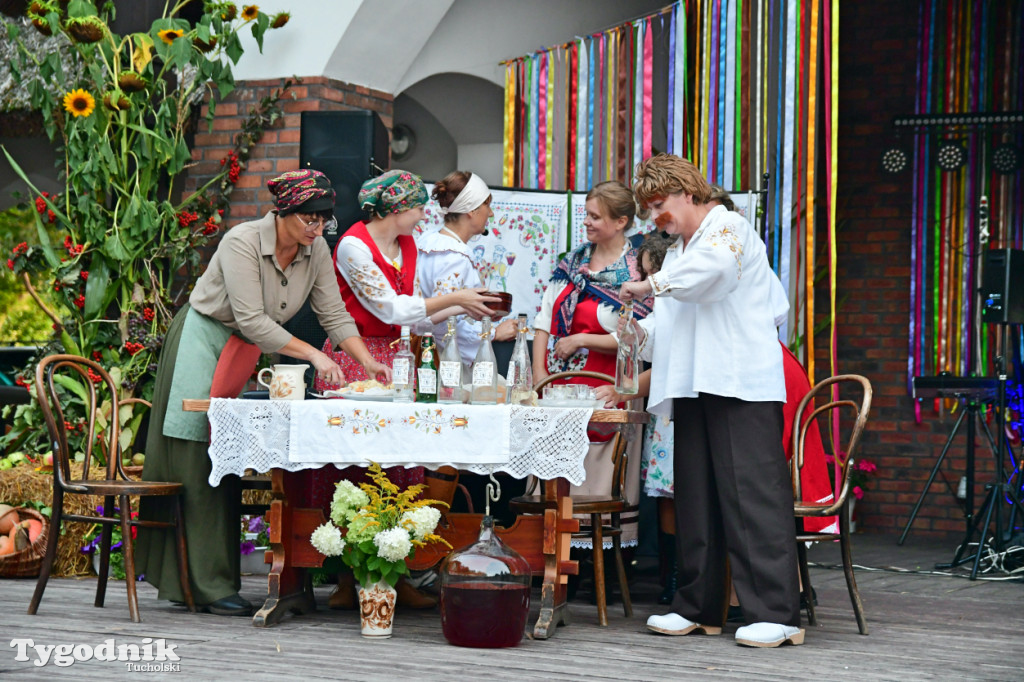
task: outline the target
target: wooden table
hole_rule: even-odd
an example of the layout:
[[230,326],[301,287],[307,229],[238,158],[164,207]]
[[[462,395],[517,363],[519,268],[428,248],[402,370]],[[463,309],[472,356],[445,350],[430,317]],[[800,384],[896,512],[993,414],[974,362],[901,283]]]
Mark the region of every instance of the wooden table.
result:
[[[324,557],[310,545],[310,533],[326,521],[322,510],[299,507],[296,502],[303,498],[297,479],[291,472],[276,468],[270,471],[272,499],[267,515],[270,543],[265,559],[270,565],[267,600],[252,619],[256,627],[270,626],[280,621],[288,611],[299,613],[316,610],[311,581],[305,569],[322,567]],[[500,538],[528,560],[534,575],[543,576],[540,613],[533,629],[533,637],[540,639],[550,638],[558,624],[569,624],[566,600],[567,577],[578,573],[577,562],[569,559],[570,535],[579,529],[579,522],[572,517],[572,503],[567,479],[558,478],[544,481],[544,498],[555,502],[558,508],[545,510],[544,515],[519,516],[510,528],[496,530]],[[436,531],[456,548],[468,545],[477,538],[482,518],[481,514],[447,514],[447,525]],[[602,409],[593,411],[590,424],[644,424],[649,420],[646,412]],[[436,564],[450,551],[439,542],[417,550],[415,559],[407,560],[411,569],[426,569]],[[184,411],[208,411],[210,400],[183,400]]]

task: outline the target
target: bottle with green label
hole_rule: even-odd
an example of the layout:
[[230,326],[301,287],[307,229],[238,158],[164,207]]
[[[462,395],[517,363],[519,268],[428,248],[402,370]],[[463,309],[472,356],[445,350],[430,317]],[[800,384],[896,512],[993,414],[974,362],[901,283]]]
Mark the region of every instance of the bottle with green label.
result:
[[420,361],[417,371],[418,389],[417,402],[434,403],[438,402],[438,383],[437,370],[434,358],[434,351],[435,345],[432,332],[425,332],[422,338],[420,353]]

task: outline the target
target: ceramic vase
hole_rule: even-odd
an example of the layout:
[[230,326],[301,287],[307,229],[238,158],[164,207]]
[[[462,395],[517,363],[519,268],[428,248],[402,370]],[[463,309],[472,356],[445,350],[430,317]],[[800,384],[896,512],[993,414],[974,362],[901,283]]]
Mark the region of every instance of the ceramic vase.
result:
[[361,625],[361,632],[364,637],[373,638],[391,638],[394,612],[396,603],[396,589],[383,580],[381,580],[368,587],[359,585],[357,589],[359,601]]

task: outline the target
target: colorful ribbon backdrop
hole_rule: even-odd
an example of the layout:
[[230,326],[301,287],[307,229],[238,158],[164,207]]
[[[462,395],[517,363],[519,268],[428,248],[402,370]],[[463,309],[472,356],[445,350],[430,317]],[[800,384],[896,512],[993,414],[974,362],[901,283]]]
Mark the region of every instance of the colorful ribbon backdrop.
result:
[[[998,330],[981,323],[975,290],[980,284],[980,268],[985,248],[1024,248],[1024,187],[1019,170],[1002,176],[992,169],[992,150],[1007,142],[1024,149],[1024,132],[1017,128],[916,134],[912,150],[912,198],[910,304],[907,378],[909,391],[911,377],[948,371],[958,376],[994,374],[994,356],[1007,351],[989,347],[998,340]],[[917,92],[913,111],[918,114],[1018,111],[1024,109],[1024,85],[1019,76],[1019,57],[1024,49],[1024,34],[1020,31],[1024,10],[1019,3],[983,3],[966,0],[921,0],[918,25]],[[968,163],[955,172],[940,171],[936,163],[939,147],[949,141],[965,145]],[[980,197],[988,197],[990,241],[985,245],[980,238]]]
[[[764,172],[770,173],[768,204],[760,208],[769,218],[768,250],[774,267],[789,292],[793,310],[781,337],[802,354],[814,379],[814,283],[818,275],[828,272],[830,370],[835,375],[835,204],[837,173],[836,136],[838,121],[838,0],[682,0],[654,14],[506,63],[504,165],[506,186],[583,192],[605,179],[630,183],[637,163],[662,150],[693,160],[710,181],[732,190],[760,189]],[[825,238],[820,250],[815,243],[816,232]],[[551,100],[549,93],[565,93]]]

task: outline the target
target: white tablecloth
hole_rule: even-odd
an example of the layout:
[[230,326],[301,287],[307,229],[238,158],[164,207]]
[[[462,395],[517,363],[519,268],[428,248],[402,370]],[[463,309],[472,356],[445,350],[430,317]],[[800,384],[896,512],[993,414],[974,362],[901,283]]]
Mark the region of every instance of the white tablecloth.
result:
[[[403,425],[408,439],[385,437],[388,449],[400,451],[388,459],[386,465],[425,466],[432,468],[447,465],[477,473],[506,472],[517,478],[533,475],[543,479],[563,477],[576,486],[585,480],[584,460],[588,451],[587,425],[593,412],[592,408],[540,408],[502,405],[493,407],[455,406],[467,413],[483,410],[491,413],[483,422],[497,425],[494,433],[474,434],[478,447],[462,450],[456,447],[420,459],[423,449],[407,423]],[[276,468],[292,471],[321,467],[330,462],[339,467],[368,464],[367,454],[385,450],[371,443],[378,431],[366,434],[368,445],[357,450],[340,439],[333,455],[315,454],[317,462],[305,457],[292,434],[302,433],[305,426],[316,422],[319,428],[336,401],[284,401],[212,399],[208,413],[211,426],[211,445],[209,450],[212,466],[209,483],[217,486],[222,477],[229,474],[242,475],[247,468],[263,472]],[[396,421],[422,411],[429,406],[420,403],[392,404],[371,402],[337,401],[345,405],[345,410],[387,407],[392,424],[381,427],[381,431],[396,428]]]

